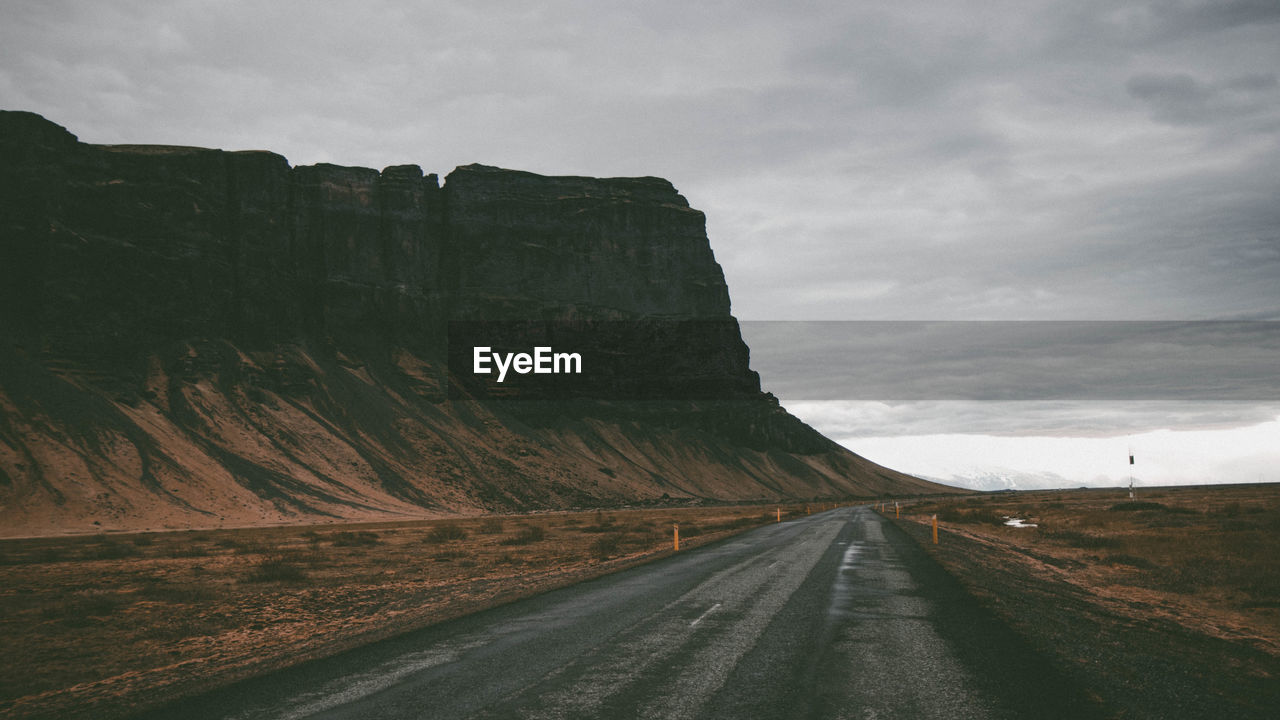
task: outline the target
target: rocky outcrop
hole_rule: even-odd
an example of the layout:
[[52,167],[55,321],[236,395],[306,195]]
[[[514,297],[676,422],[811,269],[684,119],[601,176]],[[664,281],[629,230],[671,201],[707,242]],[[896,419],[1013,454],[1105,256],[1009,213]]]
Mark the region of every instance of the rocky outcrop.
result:
[[264,152],[229,152],[183,147],[82,145],[62,129],[27,113],[5,113],[0,120],[0,152],[5,162],[1,201],[6,215],[5,239],[7,319],[71,352],[87,351],[94,357],[194,336],[222,337],[259,344],[306,337],[350,341],[372,338],[426,348],[443,319],[440,297],[441,195],[436,177],[411,166],[374,170],[323,165],[291,168],[281,156]]
[[[0,434],[0,496],[7,534],[122,527],[210,525],[620,503],[664,498],[735,500],[754,498],[867,495],[933,490],[937,487],[875,466],[826,440],[764,396],[730,312],[727,287],[705,234],[705,220],[668,182],[655,178],[553,178],[477,165],[458,168],[443,183],[412,164],[376,170],[322,165],[292,167],[278,154],[161,146],[93,146],[31,113],[1,112],[0,117]],[[709,395],[638,404],[600,395],[547,404],[448,400],[447,345],[449,322],[492,320],[592,323],[697,321],[717,329],[673,337],[693,360],[661,374],[672,387],[709,389]]]
[[725,318],[730,312],[727,286],[707,240],[704,214],[692,208],[668,181],[656,178],[614,178],[547,177],[478,165],[460,167],[448,176],[444,191],[447,219],[446,244],[454,299],[451,316],[462,319],[536,319],[586,317],[619,319],[645,317]]

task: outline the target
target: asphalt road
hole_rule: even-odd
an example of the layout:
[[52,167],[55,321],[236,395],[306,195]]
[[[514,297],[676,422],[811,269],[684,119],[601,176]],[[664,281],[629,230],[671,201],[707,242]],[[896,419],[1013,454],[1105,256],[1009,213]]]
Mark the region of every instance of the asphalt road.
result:
[[864,507],[839,509],[757,529],[720,543],[247,682],[164,709],[150,717],[255,719],[262,718],[478,718],[503,720],[514,718],[1079,718],[1095,714],[1079,692],[970,597],[902,532]]

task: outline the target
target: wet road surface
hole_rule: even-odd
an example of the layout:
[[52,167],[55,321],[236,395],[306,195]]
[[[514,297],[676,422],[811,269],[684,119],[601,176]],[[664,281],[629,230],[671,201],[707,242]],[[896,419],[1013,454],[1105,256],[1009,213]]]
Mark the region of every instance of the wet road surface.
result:
[[1003,718],[1090,717],[1093,713],[1077,690],[969,596],[902,532],[863,506],[835,510],[760,528],[700,549],[239,684],[156,712],[146,717],[277,719],[308,718],[471,718],[499,720],[514,718]]

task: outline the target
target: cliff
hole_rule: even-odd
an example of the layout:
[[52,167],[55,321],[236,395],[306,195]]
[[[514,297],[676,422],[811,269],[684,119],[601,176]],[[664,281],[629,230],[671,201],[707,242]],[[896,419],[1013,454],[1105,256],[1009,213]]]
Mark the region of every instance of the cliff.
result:
[[[120,528],[211,526],[615,504],[643,501],[867,496],[936,491],[938,487],[874,465],[823,438],[763,395],[732,316],[724,277],[707,240],[704,218],[666,181],[654,178],[555,178],[476,165],[458,168],[443,182],[412,164],[377,170],[323,165],[292,167],[278,154],[179,147],[87,145],[53,123],[30,113],[0,112],[0,532],[8,535]],[[657,376],[666,390],[657,401],[633,402],[609,393],[649,382],[616,376],[600,379],[583,398],[537,402],[449,398],[448,323],[524,319],[593,329],[621,327],[636,356],[652,357],[678,345],[691,360]],[[605,353],[609,332],[579,334]],[[653,321],[687,329],[670,337],[649,328]],[[707,394],[682,398],[693,387]]]

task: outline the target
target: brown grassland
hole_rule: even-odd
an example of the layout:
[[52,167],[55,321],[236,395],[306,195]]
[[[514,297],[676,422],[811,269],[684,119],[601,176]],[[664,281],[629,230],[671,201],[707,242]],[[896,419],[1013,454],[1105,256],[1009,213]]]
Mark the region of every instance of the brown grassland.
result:
[[[710,542],[775,519],[775,505],[740,507],[636,509],[363,524],[100,535],[0,541],[0,627],[6,651],[0,655],[0,717],[115,718],[181,696],[603,574],[672,553],[672,524],[679,522],[682,549]],[[783,518],[806,512],[804,505],[783,506]]]
[[[1096,694],[1115,717],[1273,717],[1280,705],[1280,486],[1274,484],[1143,489],[1132,502],[1124,489],[1001,493],[917,504],[903,509],[900,524],[973,593]],[[935,513],[940,524],[939,544],[932,544],[930,522]],[[1007,517],[1020,518],[1038,527],[1005,526]],[[884,513],[894,518],[892,505]]]

